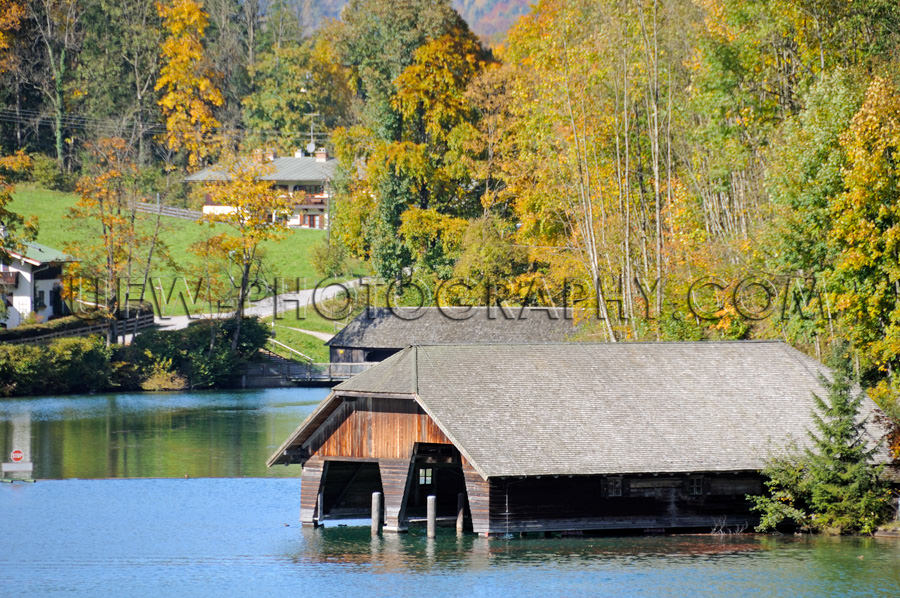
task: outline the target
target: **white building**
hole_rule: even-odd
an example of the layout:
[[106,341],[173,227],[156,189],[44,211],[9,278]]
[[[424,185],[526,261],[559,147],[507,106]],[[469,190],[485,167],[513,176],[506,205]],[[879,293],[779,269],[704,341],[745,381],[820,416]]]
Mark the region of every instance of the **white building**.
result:
[[[262,156],[271,168],[271,172],[263,176],[262,180],[273,181],[275,188],[283,191],[292,201],[292,213],[286,223],[289,227],[327,229],[329,225],[329,205],[332,195],[332,181],[337,161],[329,156],[323,148],[315,152],[314,156],[303,156],[300,151],[293,157],[277,157],[272,153]],[[217,166],[211,166],[186,177],[185,182],[199,183],[226,180],[226,174]],[[203,207],[203,213],[210,215],[223,215],[232,213],[235,207],[208,202]]]
[[0,328],[13,328],[18,326],[33,312],[40,322],[68,313],[61,298],[63,265],[77,260],[55,249],[35,243],[25,243],[21,252],[7,250],[9,257],[8,263],[0,262],[0,294],[6,306],[5,314],[0,314]]

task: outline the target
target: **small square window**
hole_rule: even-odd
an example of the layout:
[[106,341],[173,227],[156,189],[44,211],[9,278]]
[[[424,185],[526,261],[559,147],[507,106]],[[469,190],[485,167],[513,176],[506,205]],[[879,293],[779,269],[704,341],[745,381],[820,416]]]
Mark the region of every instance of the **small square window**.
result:
[[703,493],[703,478],[690,478],[688,481],[688,491],[690,495],[695,496],[701,496]]
[[433,472],[431,468],[423,468],[419,470],[419,485],[428,485],[432,484],[432,474]]
[[622,478],[607,478],[607,495],[610,497],[622,497]]

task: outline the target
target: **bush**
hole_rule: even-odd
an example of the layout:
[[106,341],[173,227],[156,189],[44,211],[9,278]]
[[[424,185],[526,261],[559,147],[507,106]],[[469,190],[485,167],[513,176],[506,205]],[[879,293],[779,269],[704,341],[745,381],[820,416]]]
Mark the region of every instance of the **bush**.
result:
[[156,359],[151,354],[147,356],[152,360],[152,363],[149,374],[145,380],[140,384],[140,389],[151,391],[167,391],[182,390],[188,388],[188,384],[187,380],[173,369],[172,360],[164,358]]
[[72,189],[71,180],[59,168],[58,162],[55,159],[43,154],[33,154],[31,172],[33,182],[50,189],[63,191]]
[[7,396],[98,391],[109,387],[112,372],[111,363],[111,351],[99,337],[65,338],[55,340],[47,345],[0,345],[0,394]]
[[347,268],[347,252],[343,245],[326,241],[322,241],[313,246],[311,254],[311,259],[313,267],[317,273],[324,278],[329,278],[338,276],[344,273]]
[[242,367],[266,342],[270,334],[268,327],[256,318],[247,318],[242,322],[240,337],[235,351],[231,346],[236,321],[232,320],[203,320],[190,324],[186,329],[170,331],[147,331],[138,336],[131,347],[133,358],[139,361],[145,380],[154,377],[158,380],[168,372],[182,377],[190,388],[206,388],[232,385],[235,381]]

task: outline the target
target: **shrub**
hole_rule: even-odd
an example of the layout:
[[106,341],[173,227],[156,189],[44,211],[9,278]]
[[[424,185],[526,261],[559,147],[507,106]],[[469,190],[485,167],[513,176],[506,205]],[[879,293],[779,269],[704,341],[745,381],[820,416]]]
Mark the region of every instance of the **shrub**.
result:
[[77,316],[73,315],[38,323],[35,318],[29,317],[24,324],[11,329],[0,330],[0,342],[24,339],[67,330],[73,330],[102,323],[103,319],[99,316]]
[[0,345],[0,393],[6,396],[40,394],[82,392],[91,392],[109,388],[111,373],[111,351],[99,337],[83,338],[64,338],[55,340],[47,345]]
[[165,391],[182,390],[188,388],[188,381],[173,369],[172,360],[167,358],[153,359],[152,354],[147,356],[152,359],[152,363],[149,374],[146,378],[140,385],[141,389],[152,391]]
[[69,190],[71,187],[71,183],[66,176],[60,169],[57,161],[49,156],[42,154],[33,154],[31,172],[33,182],[50,189],[57,190]]
[[132,347],[141,365],[144,376],[148,378],[160,373],[159,363],[164,361],[166,370],[183,377],[190,388],[205,388],[230,385],[235,381],[243,364],[248,360],[264,345],[270,334],[268,327],[256,318],[246,318],[242,323],[240,336],[236,351],[231,349],[231,343],[235,325],[235,320],[203,320],[190,324],[185,330],[144,332],[135,339]]
[[338,276],[344,273],[347,268],[347,252],[343,245],[326,241],[322,241],[313,246],[311,254],[311,261],[316,273],[325,278],[329,278]]

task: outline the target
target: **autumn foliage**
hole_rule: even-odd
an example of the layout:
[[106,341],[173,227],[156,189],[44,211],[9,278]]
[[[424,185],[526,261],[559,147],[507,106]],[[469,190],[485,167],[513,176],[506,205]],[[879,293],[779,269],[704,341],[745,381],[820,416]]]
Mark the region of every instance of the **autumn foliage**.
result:
[[201,4],[193,0],[173,0],[157,3],[157,10],[164,21],[167,37],[162,43],[161,52],[164,62],[155,86],[156,90],[163,92],[158,102],[165,117],[166,130],[165,139],[169,149],[186,151],[188,167],[192,169],[198,167],[208,157],[214,154],[219,143],[214,134],[220,124],[214,114],[214,108],[225,103],[222,94],[215,83],[215,74],[205,59],[202,39],[208,24],[208,16],[202,9]]

